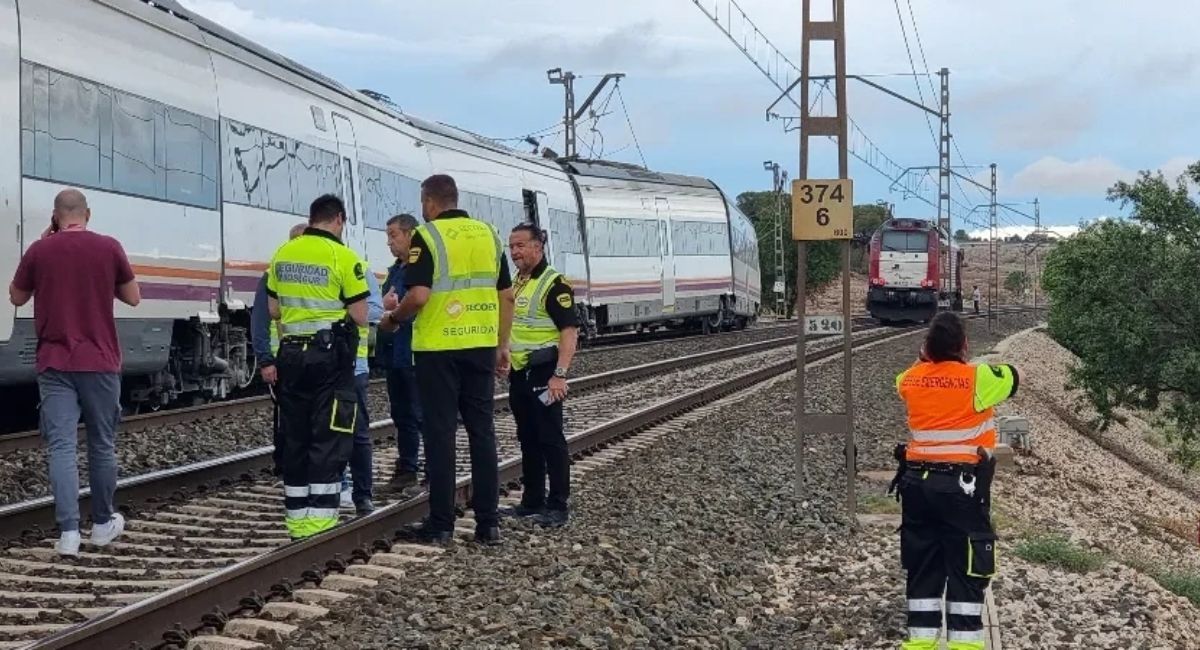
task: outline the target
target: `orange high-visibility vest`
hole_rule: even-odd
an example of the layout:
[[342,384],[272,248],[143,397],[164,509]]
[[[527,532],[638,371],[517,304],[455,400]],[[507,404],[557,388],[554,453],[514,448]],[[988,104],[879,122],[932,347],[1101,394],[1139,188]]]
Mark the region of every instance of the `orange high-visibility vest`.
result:
[[907,460],[944,463],[974,464],[980,461],[977,448],[994,449],[996,444],[996,429],[993,406],[1015,393],[1018,380],[1014,369],[1007,365],[993,366],[986,364],[975,366],[957,361],[923,362],[915,364],[896,378],[897,390],[907,406],[909,432],[906,455]]

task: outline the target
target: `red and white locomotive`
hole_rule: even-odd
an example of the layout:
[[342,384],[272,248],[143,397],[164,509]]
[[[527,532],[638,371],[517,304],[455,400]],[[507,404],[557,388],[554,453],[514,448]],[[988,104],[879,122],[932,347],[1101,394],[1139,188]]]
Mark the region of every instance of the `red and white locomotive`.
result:
[[871,238],[869,252],[870,258],[867,306],[869,313],[883,324],[895,321],[927,321],[940,309],[962,310],[963,303],[960,271],[964,252],[953,244],[948,236],[927,219],[892,218],[884,222]]

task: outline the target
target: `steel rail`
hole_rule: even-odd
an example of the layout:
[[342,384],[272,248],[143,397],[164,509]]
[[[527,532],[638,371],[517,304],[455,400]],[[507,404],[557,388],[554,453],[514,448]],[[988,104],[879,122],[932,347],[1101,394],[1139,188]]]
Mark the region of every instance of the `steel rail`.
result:
[[[129,433],[177,424],[192,422],[207,418],[218,418],[268,408],[270,404],[270,395],[264,394],[193,406],[167,409],[123,417],[119,425],[121,433]],[[598,353],[611,352],[658,344],[662,342],[686,339],[695,337],[699,340],[709,340],[715,337],[737,335],[753,330],[738,330],[704,337],[689,333],[662,335],[639,341],[621,341],[581,348],[576,355],[590,356]],[[18,451],[41,449],[43,445],[39,429],[0,435],[0,455]],[[81,423],[77,429],[78,441],[86,441],[86,427]],[[771,325],[757,330],[786,329],[784,325]],[[377,385],[384,379],[372,379],[370,384]]]
[[[319,581],[330,572],[341,572],[349,561],[366,561],[373,551],[390,550],[396,527],[419,520],[428,510],[428,493],[416,497],[386,506],[367,516],[354,519],[324,534],[287,545],[57,633],[34,644],[31,648],[83,650],[97,648],[156,647],[163,643],[162,634],[173,630],[175,634],[202,627],[201,619],[220,611],[219,619],[246,608],[246,596],[283,581]],[[569,437],[568,450],[574,456],[583,454],[671,417],[795,369],[798,360],[793,357],[630,413]],[[923,326],[891,329],[853,342],[856,347],[918,332]],[[499,465],[500,484],[512,483],[521,477],[521,458],[513,456]],[[456,482],[456,500],[461,503],[469,501],[471,480],[465,475]],[[844,353],[838,346],[805,355],[805,364]]]
[[[271,446],[264,446],[221,457],[139,475],[118,480],[117,496],[121,505],[135,509],[156,504],[194,491],[214,489],[234,482],[248,480],[252,474],[269,470],[273,463]],[[687,355],[594,374],[570,380],[573,394],[596,390],[602,387],[766,351],[790,345],[795,340],[795,336],[785,336],[726,348]],[[45,496],[0,507],[0,525],[14,537],[36,529],[49,529],[55,525],[54,501],[52,496]],[[377,440],[393,439],[396,432],[391,418],[372,422],[370,428],[372,437]],[[508,409],[508,393],[501,393],[494,396],[494,411],[502,412]],[[90,508],[91,488],[82,488],[79,495],[81,512]]]

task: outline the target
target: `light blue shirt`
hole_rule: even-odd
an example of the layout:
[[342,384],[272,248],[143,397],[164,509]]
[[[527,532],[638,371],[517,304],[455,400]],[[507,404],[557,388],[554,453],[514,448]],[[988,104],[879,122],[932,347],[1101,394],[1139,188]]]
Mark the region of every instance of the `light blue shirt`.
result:
[[[377,280],[373,272],[368,269],[366,275],[366,282],[368,286],[369,294],[367,298],[368,312],[368,323],[377,323],[382,317],[384,310],[380,288]],[[366,357],[357,357],[355,363],[355,370],[356,376],[367,374],[369,370],[368,361]]]

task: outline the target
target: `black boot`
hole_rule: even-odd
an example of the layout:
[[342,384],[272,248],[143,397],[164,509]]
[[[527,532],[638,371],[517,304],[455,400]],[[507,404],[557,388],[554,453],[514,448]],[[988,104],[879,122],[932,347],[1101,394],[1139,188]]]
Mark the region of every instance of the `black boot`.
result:
[[397,467],[389,484],[389,487],[396,490],[400,490],[417,485],[417,473],[414,471],[403,470]]
[[500,535],[500,531],[498,527],[488,527],[486,528],[477,528],[474,537],[475,542],[483,545],[492,546],[497,546],[503,543]]
[[524,518],[533,517],[542,513],[545,509],[541,508],[532,508],[523,504],[519,504],[515,506],[503,507],[498,509],[498,513],[501,517]]
[[555,528],[565,526],[569,520],[569,515],[567,510],[546,510],[544,513],[534,516],[533,521],[537,524],[546,527]]
[[420,544],[447,545],[453,540],[453,531],[434,530],[426,519],[419,523],[410,525],[397,531],[397,539],[401,541]]

